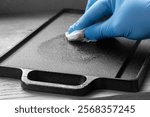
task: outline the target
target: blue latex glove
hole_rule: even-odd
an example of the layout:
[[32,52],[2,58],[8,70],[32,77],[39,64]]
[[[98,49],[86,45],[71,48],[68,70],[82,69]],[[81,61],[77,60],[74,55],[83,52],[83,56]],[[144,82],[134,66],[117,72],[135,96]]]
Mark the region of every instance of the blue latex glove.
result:
[[[98,40],[103,38],[114,37],[125,37],[131,39],[139,40],[143,39],[150,38],[150,0],[89,0],[85,12],[81,18],[68,29],[69,34],[70,33],[76,30],[78,30],[85,29],[84,33],[85,37],[89,40]],[[110,16],[112,16],[106,20],[102,22],[97,22],[104,17],[109,15]]]

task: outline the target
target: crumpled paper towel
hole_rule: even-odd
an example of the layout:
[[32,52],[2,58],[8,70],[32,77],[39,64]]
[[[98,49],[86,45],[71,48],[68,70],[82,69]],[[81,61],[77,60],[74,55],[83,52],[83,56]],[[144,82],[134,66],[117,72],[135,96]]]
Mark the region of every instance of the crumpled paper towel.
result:
[[77,30],[69,34],[69,32],[66,32],[65,35],[67,40],[70,41],[75,41],[88,42],[96,42],[96,40],[89,40],[84,37],[84,29],[82,30]]

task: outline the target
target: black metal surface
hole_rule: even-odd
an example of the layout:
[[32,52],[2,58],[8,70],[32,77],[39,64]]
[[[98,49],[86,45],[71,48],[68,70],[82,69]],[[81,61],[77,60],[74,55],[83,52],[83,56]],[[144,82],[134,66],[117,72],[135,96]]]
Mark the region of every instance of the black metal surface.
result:
[[22,74],[22,70],[18,68],[14,68],[2,66],[0,66],[0,77],[4,78],[3,77],[18,79],[21,79]]
[[36,71],[32,71],[30,72],[22,78],[22,86],[24,89],[45,92],[55,93],[71,95],[85,95],[89,93],[93,90],[102,89],[118,90],[122,91],[135,92],[139,91],[144,79],[147,72],[150,64],[150,60],[149,55],[148,55],[138,74],[136,78],[131,80],[122,79],[118,78],[119,79],[110,78],[106,78],[100,77],[100,78],[92,76],[83,76],[79,75],[69,74],[53,72]]
[[56,19],[67,10],[64,9],[59,12],[54,16],[47,21],[34,31],[29,35],[22,41],[15,46],[5,54],[4,55],[0,57],[0,63],[1,63],[15,52],[26,43],[31,39],[37,34],[41,31],[52,22]]
[[[26,72],[26,70],[23,70],[22,81],[22,86],[24,89],[40,91],[47,92],[57,93],[73,95],[84,95],[92,91],[93,90],[100,89],[104,89],[119,90],[132,92],[139,91],[144,79],[144,76],[147,72],[150,64],[149,55],[146,57],[145,61],[136,77],[130,80],[123,77],[121,77],[127,65],[128,65],[140,42],[137,42],[128,54],[127,58],[126,58],[116,76],[116,79],[115,77],[95,76],[85,76],[81,75],[57,73],[57,70],[54,74],[54,72],[34,71]],[[55,20],[64,13],[82,13],[85,11],[80,10],[64,9],[57,14],[47,22],[44,24],[32,34],[24,41],[22,42],[18,45],[10,52],[3,58],[2,57],[1,62],[13,53],[28,41],[44,29]],[[87,44],[83,43],[82,44],[72,43],[73,47],[78,47],[79,50],[81,45],[81,52],[86,54],[93,53],[91,54],[95,53],[97,58],[98,53],[105,50],[100,50],[104,47],[98,47],[101,45],[97,44],[96,43],[96,47],[93,43],[90,47]],[[0,76],[7,77],[16,77],[16,73],[10,72],[10,74],[6,74],[10,71],[13,71],[11,67],[11,69],[4,68],[0,68]],[[114,53],[117,55],[121,54],[121,50],[118,49],[117,48],[114,44],[118,45],[117,40],[113,40],[111,44],[107,44],[108,47],[105,47],[103,48],[110,50],[107,48],[113,47],[114,50],[116,50]],[[21,70],[17,70],[17,78],[21,76],[22,72],[19,71]],[[123,52],[126,52],[124,47],[122,47]],[[99,42],[101,43],[105,43],[105,41],[103,42]],[[88,52],[87,49],[91,49]],[[118,54],[117,50],[118,50],[120,54]],[[119,47],[123,45],[119,44],[121,45]],[[16,71],[16,69],[13,70]]]
[[[86,81],[79,85],[76,86],[81,87],[76,89],[72,88],[67,88],[67,85],[71,85],[68,83],[69,84],[65,84],[63,87],[60,85],[64,83],[55,82],[57,86],[58,87],[53,86],[53,84],[49,86],[44,86],[44,83],[43,86],[39,86],[31,83],[27,84],[24,82],[22,82],[22,86],[26,89],[31,89],[35,90],[48,92],[59,93],[73,95],[82,95],[86,94],[91,91],[95,89],[104,89],[119,90],[133,92],[139,91],[144,79],[144,77],[148,70],[149,64],[149,55],[147,56],[145,61],[136,77],[131,80],[126,80],[126,78],[121,78],[121,76],[126,68],[127,64],[128,65],[140,43],[140,41],[137,41],[137,42],[133,47],[128,55],[128,56],[124,62],[124,63],[118,72],[116,76],[116,79],[112,78],[106,78],[101,76],[100,78],[91,78],[94,80],[89,80],[89,82],[87,77]],[[73,12],[81,13],[80,12],[80,11],[73,10]],[[65,10],[66,12],[70,12],[71,10],[70,8],[69,10]],[[84,46],[86,48],[86,45],[82,44],[83,45],[79,44],[80,46]],[[96,46],[97,49],[95,50],[94,48],[94,52],[97,51],[98,51]],[[91,46],[90,52],[91,51],[93,50]],[[86,49],[85,50],[85,51],[89,51],[87,50],[90,48]],[[66,85],[66,87],[64,86]],[[81,12],[82,14],[82,11]],[[76,46],[76,43],[75,44]],[[78,44],[77,45],[78,47]]]

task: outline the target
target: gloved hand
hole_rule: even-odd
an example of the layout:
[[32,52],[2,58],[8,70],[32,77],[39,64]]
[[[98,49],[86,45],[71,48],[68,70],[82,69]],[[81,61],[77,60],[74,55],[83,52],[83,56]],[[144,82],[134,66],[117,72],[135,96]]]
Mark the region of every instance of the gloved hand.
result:
[[[139,40],[143,39],[150,38],[150,0],[89,0],[85,12],[81,18],[68,29],[69,34],[70,33],[76,30],[78,30],[85,29],[84,34],[85,38],[89,40],[98,40],[103,38],[114,37],[125,37],[131,39]],[[97,22],[104,17],[109,15],[111,17],[102,22]]]

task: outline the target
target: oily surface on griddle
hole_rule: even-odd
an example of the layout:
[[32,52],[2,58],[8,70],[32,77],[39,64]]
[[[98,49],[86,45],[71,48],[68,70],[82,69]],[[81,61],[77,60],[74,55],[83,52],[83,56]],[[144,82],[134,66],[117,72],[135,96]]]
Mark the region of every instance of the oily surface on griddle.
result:
[[[52,39],[46,41],[42,43],[41,44],[38,49],[39,54],[43,56],[43,58],[47,59],[51,58],[51,61],[56,61],[61,63],[64,62],[68,64],[70,63],[83,64],[87,64],[95,62],[101,62],[98,60],[103,59],[105,62],[105,56],[107,53],[108,55],[111,50],[114,51],[114,52],[109,55],[113,54],[112,57],[117,57],[117,53],[118,54],[122,52],[125,52],[124,46],[119,43],[116,39],[109,39],[100,41],[95,43],[77,42],[68,42],[65,36],[65,35],[62,34]],[[118,50],[119,49],[121,50]]]
[[125,60],[128,55],[129,52],[135,43],[135,41],[132,41],[124,38],[112,39],[106,39],[96,43],[71,43],[67,41],[66,40],[64,36],[65,31],[67,30],[70,25],[74,22],[82,15],[79,14],[65,13],[57,19],[47,27],[21,48],[15,53],[2,63],[1,65],[8,66],[26,68],[33,69],[50,71],[68,73],[88,75],[104,77],[115,77]]

